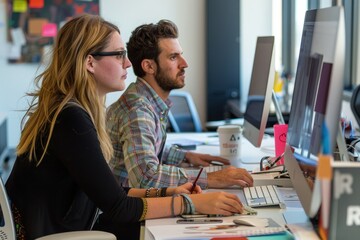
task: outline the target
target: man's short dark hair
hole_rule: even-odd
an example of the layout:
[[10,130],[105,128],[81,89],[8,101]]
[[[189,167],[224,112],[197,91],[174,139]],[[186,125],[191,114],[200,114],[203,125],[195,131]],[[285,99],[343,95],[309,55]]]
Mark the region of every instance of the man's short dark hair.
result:
[[174,23],[169,20],[161,20],[156,24],[143,24],[138,27],[133,31],[127,44],[128,57],[131,62],[132,63],[135,75],[142,78],[145,74],[141,66],[142,59],[153,59],[158,64],[158,58],[160,51],[158,44],[160,39],[169,38],[178,38],[178,31],[177,27]]

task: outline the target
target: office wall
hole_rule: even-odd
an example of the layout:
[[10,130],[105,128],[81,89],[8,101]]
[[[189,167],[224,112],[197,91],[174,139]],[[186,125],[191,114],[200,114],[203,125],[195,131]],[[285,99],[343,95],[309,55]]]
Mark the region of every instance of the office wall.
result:
[[241,1],[240,10],[240,38],[241,36],[240,45],[240,73],[241,95],[241,106],[243,111],[245,111],[250,81],[252,70],[253,60],[254,56],[257,36],[264,36],[273,35],[272,17],[272,13],[273,1],[263,0],[252,0],[248,1],[244,0],[246,1]]
[[[186,85],[184,89],[191,93],[199,112],[200,118],[205,122],[205,111],[206,107],[205,98],[205,38],[205,0],[175,0],[171,1],[165,0],[154,0],[150,1],[146,0],[101,0],[100,7],[100,13],[105,19],[114,23],[120,27],[124,41],[127,42],[132,30],[137,26],[144,23],[156,22],[164,18],[174,21],[178,26],[180,33],[179,39],[185,55],[190,67],[186,70]],[[41,70],[38,65],[30,64],[8,64],[6,59],[8,47],[6,40],[6,8],[5,1],[0,1],[0,107],[0,112],[5,113],[8,117],[8,127],[9,143],[10,147],[15,147],[19,141],[20,133],[20,124],[23,114],[22,110],[26,109],[29,98],[24,97],[25,93],[33,88],[32,82],[34,78]],[[121,92],[109,94],[107,98],[107,105],[115,101],[121,94]],[[127,84],[135,80],[135,76],[130,68],[128,76]]]

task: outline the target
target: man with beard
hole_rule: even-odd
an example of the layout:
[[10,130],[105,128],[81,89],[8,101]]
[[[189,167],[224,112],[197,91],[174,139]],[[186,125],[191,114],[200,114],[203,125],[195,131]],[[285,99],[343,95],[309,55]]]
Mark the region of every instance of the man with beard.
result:
[[[208,166],[210,162],[215,161],[230,164],[227,159],[209,155],[185,151],[173,146],[165,148],[167,122],[169,110],[172,104],[168,97],[171,90],[182,88],[185,84],[185,68],[189,67],[183,56],[183,52],[178,40],[178,31],[176,25],[168,20],[162,20],[155,24],[145,24],[138,27],[133,31],[127,44],[128,56],[132,64],[137,80],[129,86],[119,99],[108,108],[107,115],[107,129],[112,141],[114,149],[114,157],[109,164],[121,185],[141,188],[177,186],[195,179],[199,171],[181,168],[179,164],[186,162],[195,166]],[[203,170],[197,183],[203,188],[209,187],[214,188],[222,188],[234,185],[244,186],[252,186],[253,180],[250,174],[244,169],[231,166],[220,171],[208,173]]]

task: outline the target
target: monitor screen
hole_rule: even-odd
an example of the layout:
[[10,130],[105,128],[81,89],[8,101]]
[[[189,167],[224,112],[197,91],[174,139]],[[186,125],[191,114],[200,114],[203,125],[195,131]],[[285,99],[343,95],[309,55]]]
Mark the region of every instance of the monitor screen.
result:
[[335,147],[337,134],[339,127],[339,122],[342,98],[345,50],[345,31],[343,11],[342,7],[333,7],[329,8],[310,10],[306,12],[302,35],[290,115],[288,126],[287,143],[285,153],[285,165],[303,207],[307,215],[311,218],[315,217],[318,212],[321,202],[321,195],[318,181],[314,179],[315,175],[310,176],[306,176],[309,171],[316,173],[317,159],[317,155],[322,152],[321,138],[323,122],[328,130],[331,150]]
[[256,147],[260,147],[266,126],[272,99],[272,91],[274,83],[275,74],[274,57],[274,36],[266,36],[264,37],[258,37],[257,40],[250,85],[246,109],[244,116],[243,135],[245,137]]
[[7,137],[7,118],[0,115],[0,164],[2,164],[7,155],[8,150]]

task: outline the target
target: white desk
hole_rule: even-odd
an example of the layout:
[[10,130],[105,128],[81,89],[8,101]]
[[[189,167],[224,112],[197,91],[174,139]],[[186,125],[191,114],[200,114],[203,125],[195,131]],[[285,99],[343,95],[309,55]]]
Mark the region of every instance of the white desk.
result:
[[[298,199],[296,194],[292,188],[279,188],[286,206],[285,210],[278,207],[258,208],[258,213],[256,217],[267,218],[271,218],[280,225],[283,226],[286,224],[301,224],[309,227],[310,225]],[[147,220],[145,226],[144,239],[147,240],[172,239],[180,239],[184,234],[185,226],[191,226],[191,224],[176,224],[177,218],[165,218],[163,219]],[[256,148],[244,138],[242,138],[242,142],[241,157],[242,167],[248,170],[252,170],[259,167],[259,162],[262,157],[268,155],[274,156],[274,139],[266,135],[263,140],[261,148]],[[196,152],[207,153],[218,156],[220,151],[216,132],[207,132],[205,133],[184,133],[168,134],[168,141],[182,140],[186,139],[203,142],[206,144],[197,146]],[[316,239],[312,230],[306,229],[306,231],[299,232],[299,239]],[[231,189],[224,189],[224,191],[231,192],[238,195],[244,203],[243,191],[239,188],[233,188]],[[223,217],[223,224],[232,223],[232,220],[239,216]],[[150,230],[154,232],[158,230],[161,232],[161,236],[154,237]],[[284,216],[289,216],[286,223]],[[209,189],[208,191],[219,191],[219,189],[213,190]],[[306,234],[302,238],[300,234]],[[199,236],[191,239],[198,239]],[[208,237],[200,239],[209,239]]]
[[[250,216],[248,217],[270,218],[283,227],[286,224],[294,224],[298,227],[301,227],[301,231],[297,233],[298,239],[316,239],[316,235],[312,230],[310,225],[293,189],[287,188],[281,188],[280,191],[285,203],[287,206],[284,210],[278,207],[258,208],[258,214],[255,216]],[[225,235],[217,235],[215,234],[210,237],[208,235],[201,233],[195,233],[189,234],[185,227],[194,226],[198,226],[198,224],[177,224],[176,220],[180,218],[162,218],[164,219],[146,220],[144,239],[147,240],[184,239],[188,238],[195,239],[209,239],[212,237],[221,236],[225,237]],[[224,189],[222,190],[236,194],[243,200],[243,194],[241,189]],[[223,224],[232,224],[233,219],[239,218],[239,216],[232,216],[230,217],[223,217]],[[291,216],[285,220],[284,215]],[[207,191],[218,191],[220,189],[212,190],[211,189]]]
[[[246,138],[242,137],[241,142],[241,157],[240,159],[242,167],[248,170],[252,170],[259,167],[259,163],[261,158],[265,156],[274,156],[274,141],[272,137],[265,135],[263,139],[261,147],[259,148],[254,147]],[[198,145],[195,151],[201,153],[206,153],[218,156],[220,151],[219,142],[216,132],[206,132],[202,133],[171,133],[167,134],[167,141],[175,142],[177,140],[182,140],[197,141],[206,143],[202,145]]]
[[[262,157],[267,156],[274,156],[274,140],[272,136],[265,135],[260,148],[254,147],[244,136],[241,140],[241,148],[240,167],[244,168],[249,171],[253,171],[255,169],[259,169],[259,164]],[[207,132],[203,133],[171,133],[167,135],[167,142],[172,144],[178,142],[184,142],[188,141],[193,142],[201,142],[206,144],[197,145],[195,152],[211,154],[212,155],[219,156],[220,150],[219,144],[219,140],[216,132]],[[268,185],[270,184],[287,187],[292,186],[290,179],[281,179],[271,180],[263,174],[254,176],[254,185],[258,186],[263,185]]]

